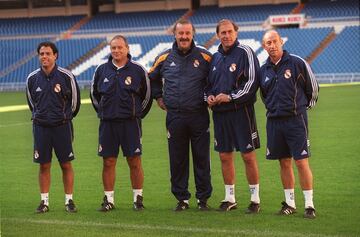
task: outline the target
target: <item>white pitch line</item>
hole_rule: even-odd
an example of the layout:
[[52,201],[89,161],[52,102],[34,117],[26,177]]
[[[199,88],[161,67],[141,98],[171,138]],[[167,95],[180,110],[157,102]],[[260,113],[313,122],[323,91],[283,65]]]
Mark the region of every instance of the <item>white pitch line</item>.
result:
[[299,237],[341,237],[336,235],[330,235],[316,234],[306,233],[284,232],[278,232],[269,230],[265,230],[259,231],[251,229],[235,230],[220,229],[212,228],[200,228],[171,226],[151,225],[138,225],[119,223],[112,223],[90,222],[74,221],[52,220],[35,220],[31,219],[11,218],[3,218],[0,220],[11,222],[11,221],[25,223],[52,225],[80,226],[83,227],[103,227],[107,228],[128,229],[143,231],[146,230],[156,230],[176,232],[180,233],[183,232],[193,233],[224,234],[234,235],[257,236],[275,236],[282,237],[280,236],[288,237],[286,236]]

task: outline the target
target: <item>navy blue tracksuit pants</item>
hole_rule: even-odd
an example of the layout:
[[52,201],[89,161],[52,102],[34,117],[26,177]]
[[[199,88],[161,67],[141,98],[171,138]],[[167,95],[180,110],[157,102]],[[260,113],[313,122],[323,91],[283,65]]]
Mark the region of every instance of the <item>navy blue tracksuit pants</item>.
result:
[[168,145],[170,160],[171,182],[171,190],[174,195],[179,201],[184,200],[190,200],[191,195],[188,189],[189,169],[189,145],[191,145],[191,149],[193,160],[193,164],[196,189],[196,198],[205,201],[211,196],[212,190],[210,171],[210,144],[209,121],[209,114],[207,110],[200,112],[192,113],[168,111],[166,119],[166,126],[168,134]]

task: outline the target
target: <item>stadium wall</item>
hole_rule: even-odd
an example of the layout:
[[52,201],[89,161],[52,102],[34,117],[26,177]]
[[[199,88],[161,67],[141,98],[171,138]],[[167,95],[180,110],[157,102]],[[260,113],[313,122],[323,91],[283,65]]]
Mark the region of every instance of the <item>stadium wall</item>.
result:
[[14,18],[35,17],[59,16],[83,15],[89,15],[90,13],[90,8],[87,6],[70,6],[68,7],[60,7],[38,8],[16,9],[12,9],[0,10],[0,18]]

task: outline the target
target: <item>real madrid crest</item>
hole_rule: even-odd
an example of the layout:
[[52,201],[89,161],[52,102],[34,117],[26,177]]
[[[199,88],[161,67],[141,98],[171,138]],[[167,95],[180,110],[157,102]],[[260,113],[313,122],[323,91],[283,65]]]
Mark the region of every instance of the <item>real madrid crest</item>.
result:
[[199,65],[200,64],[198,60],[196,59],[195,58],[193,65],[196,69]]
[[132,82],[132,77],[128,76],[127,76],[125,80],[125,84],[128,85],[130,85]]
[[54,89],[55,92],[58,93],[61,91],[61,85],[59,84],[55,84]]
[[229,68],[229,69],[230,72],[234,72],[236,69],[236,64],[234,63],[232,63]]
[[291,70],[290,69],[286,69],[284,75],[285,78],[288,79],[291,77]]

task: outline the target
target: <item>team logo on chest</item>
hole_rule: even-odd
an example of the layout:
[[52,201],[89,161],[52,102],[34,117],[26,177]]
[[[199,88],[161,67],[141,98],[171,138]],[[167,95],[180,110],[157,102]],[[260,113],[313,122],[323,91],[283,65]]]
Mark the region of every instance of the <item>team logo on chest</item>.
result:
[[55,84],[54,89],[55,92],[58,93],[61,91],[61,85],[59,84]]
[[291,77],[291,70],[290,69],[286,69],[284,75],[285,78],[288,79]]
[[231,72],[234,72],[236,70],[236,66],[238,66],[234,63],[232,63],[229,68],[230,73]]
[[130,85],[132,82],[132,77],[128,76],[127,76],[125,80],[125,84],[128,85]]
[[196,59],[195,58],[193,65],[196,69],[199,65],[201,63]]

